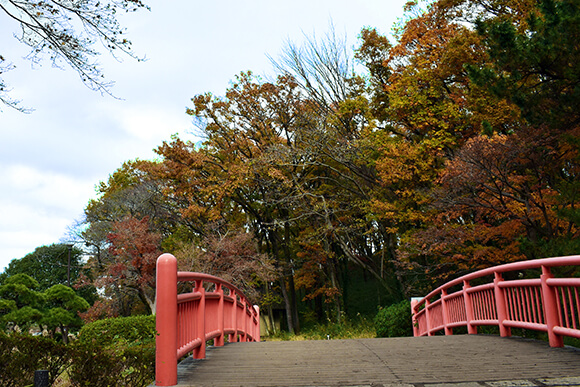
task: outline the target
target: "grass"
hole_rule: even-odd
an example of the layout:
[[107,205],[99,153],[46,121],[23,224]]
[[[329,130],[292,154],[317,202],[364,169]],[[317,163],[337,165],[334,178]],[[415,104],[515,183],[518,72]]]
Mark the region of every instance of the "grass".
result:
[[346,318],[340,323],[328,321],[325,323],[312,323],[305,326],[298,335],[287,333],[289,332],[281,332],[275,335],[263,338],[264,341],[298,341],[313,340],[346,339],[375,338],[376,336],[375,327],[371,319],[361,316],[354,318]]

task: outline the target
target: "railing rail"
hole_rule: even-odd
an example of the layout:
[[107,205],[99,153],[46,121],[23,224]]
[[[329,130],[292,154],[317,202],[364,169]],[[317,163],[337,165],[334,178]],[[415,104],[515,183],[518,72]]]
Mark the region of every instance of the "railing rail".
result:
[[[511,328],[521,328],[547,332],[551,347],[563,347],[563,336],[580,338],[580,278],[554,278],[551,268],[566,266],[580,266],[580,256],[566,256],[517,262],[483,269],[448,282],[436,289],[420,300],[415,299],[411,302],[414,336],[432,335],[442,330],[448,335],[453,333],[453,328],[466,326],[469,334],[477,334],[477,326],[494,325],[499,327],[500,336],[511,336]],[[541,269],[540,278],[528,279],[504,280],[505,273],[521,271],[531,269]],[[493,282],[471,287],[471,281],[493,275]],[[463,288],[448,295],[449,289],[459,285]]]
[[[180,358],[193,351],[194,358],[205,358],[206,341],[213,339],[215,346],[223,346],[227,334],[229,342],[242,341],[260,341],[260,327],[259,308],[255,305],[251,307],[245,295],[235,286],[217,277],[201,273],[187,272],[178,272],[176,258],[170,254],[163,254],[157,259],[156,306],[156,327],[158,335],[156,339],[156,386],[172,386],[177,384],[177,363]],[[187,293],[178,294],[178,282],[194,283],[193,290]]]

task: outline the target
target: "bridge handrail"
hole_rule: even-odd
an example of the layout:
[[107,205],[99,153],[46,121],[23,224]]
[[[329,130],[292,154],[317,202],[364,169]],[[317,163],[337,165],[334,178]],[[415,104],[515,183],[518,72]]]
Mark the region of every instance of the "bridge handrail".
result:
[[[565,266],[580,266],[580,256],[566,256],[517,262],[491,267],[468,274],[448,282],[434,290],[421,299],[412,301],[413,327],[415,336],[431,335],[442,330],[447,334],[452,334],[452,328],[466,326],[469,334],[477,333],[477,325],[495,325],[499,326],[501,336],[510,336],[512,327],[536,330],[547,332],[550,344],[553,348],[563,346],[562,336],[580,337],[580,278],[553,278],[550,268]],[[541,268],[542,272],[540,278],[520,280],[504,280],[502,273]],[[491,275],[495,276],[493,282],[472,287],[470,281]],[[447,290],[458,285],[463,285],[462,289],[449,294]]]
[[[260,327],[259,308],[255,305],[251,307],[246,297],[240,289],[225,280],[208,274],[191,272],[178,272],[176,258],[170,254],[163,254],[157,259],[156,306],[156,382],[156,386],[172,386],[177,384],[177,361],[192,350],[195,359],[205,358],[206,341],[214,339],[214,346],[223,346],[226,333],[230,342],[239,341],[260,341]],[[178,282],[196,282],[192,292],[178,294]],[[207,291],[203,284],[211,283],[214,291]]]

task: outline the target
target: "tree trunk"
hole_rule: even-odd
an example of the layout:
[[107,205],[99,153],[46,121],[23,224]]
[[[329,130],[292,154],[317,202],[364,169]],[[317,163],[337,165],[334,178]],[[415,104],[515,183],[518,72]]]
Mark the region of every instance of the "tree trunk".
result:
[[336,272],[336,268],[335,261],[331,259],[330,266],[330,275],[331,283],[332,287],[338,290],[338,293],[334,294],[333,299],[334,297],[334,301],[336,312],[337,323],[341,323],[341,314],[340,291],[340,287],[337,280]]
[[62,325],[59,325],[59,329],[60,328],[63,341],[63,342],[66,346],[68,343],[68,329]]
[[294,320],[293,315],[291,303],[286,286],[287,286],[285,277],[281,277],[280,282],[281,288],[285,306],[287,323],[289,332],[295,334]]

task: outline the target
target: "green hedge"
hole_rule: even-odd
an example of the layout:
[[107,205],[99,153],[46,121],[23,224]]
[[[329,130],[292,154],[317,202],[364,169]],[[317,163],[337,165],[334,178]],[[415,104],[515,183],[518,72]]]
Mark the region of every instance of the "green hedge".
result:
[[29,386],[34,383],[34,370],[48,370],[51,386],[60,375],[64,375],[72,387],[146,386],[153,382],[155,370],[155,321],[153,316],[137,316],[102,320],[86,325],[81,331],[79,339],[67,345],[47,337],[18,334],[14,333],[9,335],[0,332],[0,387],[16,387]]
[[412,318],[410,302],[405,300],[397,304],[394,304],[386,308],[380,309],[374,320],[377,337],[396,337],[413,336]]
[[37,370],[49,370],[49,381],[52,385],[57,377],[67,368],[71,361],[70,353],[66,345],[50,338],[41,336],[33,336],[16,333],[9,335],[0,332],[0,386],[7,387],[18,386],[18,387],[30,385],[34,384],[34,372]]
[[78,341],[73,347],[71,353],[74,360],[68,370],[68,374],[72,386],[77,387],[140,386],[148,386],[155,378],[155,347],[154,343],[135,345],[128,347],[116,346],[104,347]]
[[105,347],[124,341],[128,343],[144,344],[155,341],[156,334],[155,323],[155,316],[136,316],[112,318],[97,321],[84,325],[79,334],[79,340],[84,343],[96,343]]

